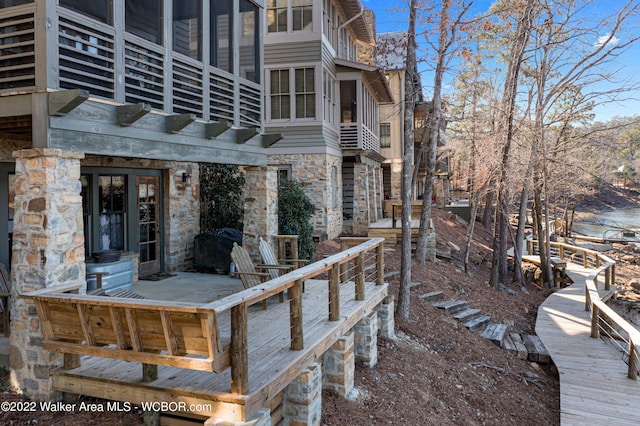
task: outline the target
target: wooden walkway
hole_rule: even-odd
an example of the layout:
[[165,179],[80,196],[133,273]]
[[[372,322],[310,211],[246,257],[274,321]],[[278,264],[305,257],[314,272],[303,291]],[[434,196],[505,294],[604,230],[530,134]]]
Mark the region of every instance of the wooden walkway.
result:
[[536,324],[536,332],[549,352],[559,372],[560,384],[560,421],[563,426],[574,425],[640,425],[640,382],[627,378],[627,366],[612,347],[600,339],[590,337],[590,314],[585,309],[585,280],[591,270],[569,262],[567,268],[567,273],[575,283],[550,295],[539,308]]

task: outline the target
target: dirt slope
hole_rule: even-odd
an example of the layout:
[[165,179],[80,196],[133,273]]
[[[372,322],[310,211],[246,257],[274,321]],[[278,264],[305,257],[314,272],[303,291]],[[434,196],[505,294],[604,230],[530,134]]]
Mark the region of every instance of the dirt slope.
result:
[[[533,334],[537,308],[546,296],[546,292],[529,285],[525,294],[517,285],[505,292],[488,287],[489,266],[491,258],[489,247],[490,235],[481,226],[477,228],[472,257],[477,263],[469,276],[462,271],[462,252],[452,251],[453,260],[440,260],[423,267],[413,262],[411,282],[417,283],[412,289],[411,320],[396,322],[398,340],[379,340],[379,362],[375,368],[356,367],[356,394],[351,402],[324,391],[322,423],[328,425],[380,425],[384,424],[423,425],[427,424],[460,425],[559,424],[559,382],[554,368],[520,359],[467,329],[448,314],[418,297],[423,294],[437,290],[443,291],[447,299],[466,300],[470,307],[480,309],[495,322],[510,324],[510,331]],[[436,209],[434,216],[439,251],[446,251],[448,241],[463,249],[466,239],[464,225],[452,215]],[[389,274],[400,270],[400,246],[385,256],[385,271]],[[335,250],[336,243],[326,242],[320,248],[318,256]],[[392,292],[397,293],[399,275],[389,279]]]

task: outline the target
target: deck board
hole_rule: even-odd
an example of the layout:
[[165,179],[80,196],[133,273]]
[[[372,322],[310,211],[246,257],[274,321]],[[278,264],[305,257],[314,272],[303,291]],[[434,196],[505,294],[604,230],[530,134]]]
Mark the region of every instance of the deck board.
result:
[[573,284],[550,295],[539,308],[536,324],[536,332],[549,352],[558,370],[560,378],[560,418],[562,426],[577,425],[613,425],[640,424],[640,382],[627,378],[627,366],[619,357],[611,346],[602,340],[590,337],[590,321],[589,312],[585,310],[585,282],[590,270],[569,262],[566,273],[574,280]]
[[[303,295],[304,329],[304,349],[299,351],[290,350],[289,302],[279,303],[277,296],[270,298],[268,310],[262,310],[260,304],[249,307],[249,390],[246,396],[230,394],[230,369],[219,374],[160,366],[158,370],[158,379],[149,383],[142,383],[141,366],[137,363],[89,357],[83,357],[81,367],[70,371],[58,370],[54,373],[54,387],[58,390],[111,399],[135,402],[145,401],[174,401],[180,397],[193,401],[222,401],[245,406],[246,412],[239,416],[249,416],[264,404],[277,396],[302,370],[322,356],[327,349],[384,299],[387,294],[387,285],[377,286],[372,283],[366,283],[366,297],[364,301],[354,301],[355,286],[352,282],[340,285],[341,313],[339,321],[328,321],[328,286],[325,280],[307,280]],[[219,320],[219,330],[222,337],[230,336],[230,316],[222,316]],[[204,415],[213,415],[220,410],[220,404],[214,405],[211,413],[200,413]],[[235,406],[225,410],[244,410]]]

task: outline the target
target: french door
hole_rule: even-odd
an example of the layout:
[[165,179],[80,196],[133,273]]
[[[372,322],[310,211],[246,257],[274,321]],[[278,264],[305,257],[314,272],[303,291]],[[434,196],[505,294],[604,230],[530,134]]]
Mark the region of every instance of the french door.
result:
[[161,265],[160,260],[160,220],[159,209],[160,201],[159,196],[160,178],[157,176],[136,176],[138,222],[138,242],[140,262],[139,265],[139,275],[142,276],[160,272]]

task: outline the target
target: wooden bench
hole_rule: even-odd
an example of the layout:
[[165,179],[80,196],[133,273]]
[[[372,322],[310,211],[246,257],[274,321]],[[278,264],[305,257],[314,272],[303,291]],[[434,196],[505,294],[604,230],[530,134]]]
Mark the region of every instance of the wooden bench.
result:
[[[29,293],[24,296],[34,299],[41,324],[44,348],[66,354],[85,355],[137,362],[156,367],[160,365],[220,373],[230,367],[230,350],[229,341],[223,341],[219,336],[215,310],[204,308],[198,304],[72,294],[65,293],[79,288],[59,286]],[[79,359],[70,363],[79,366]]]
[[[550,259],[554,281],[554,286],[559,287],[564,287],[567,282],[567,276],[566,272],[567,262],[559,257],[551,257]],[[532,264],[539,267],[541,266],[540,256],[534,255],[522,255],[522,261]]]

